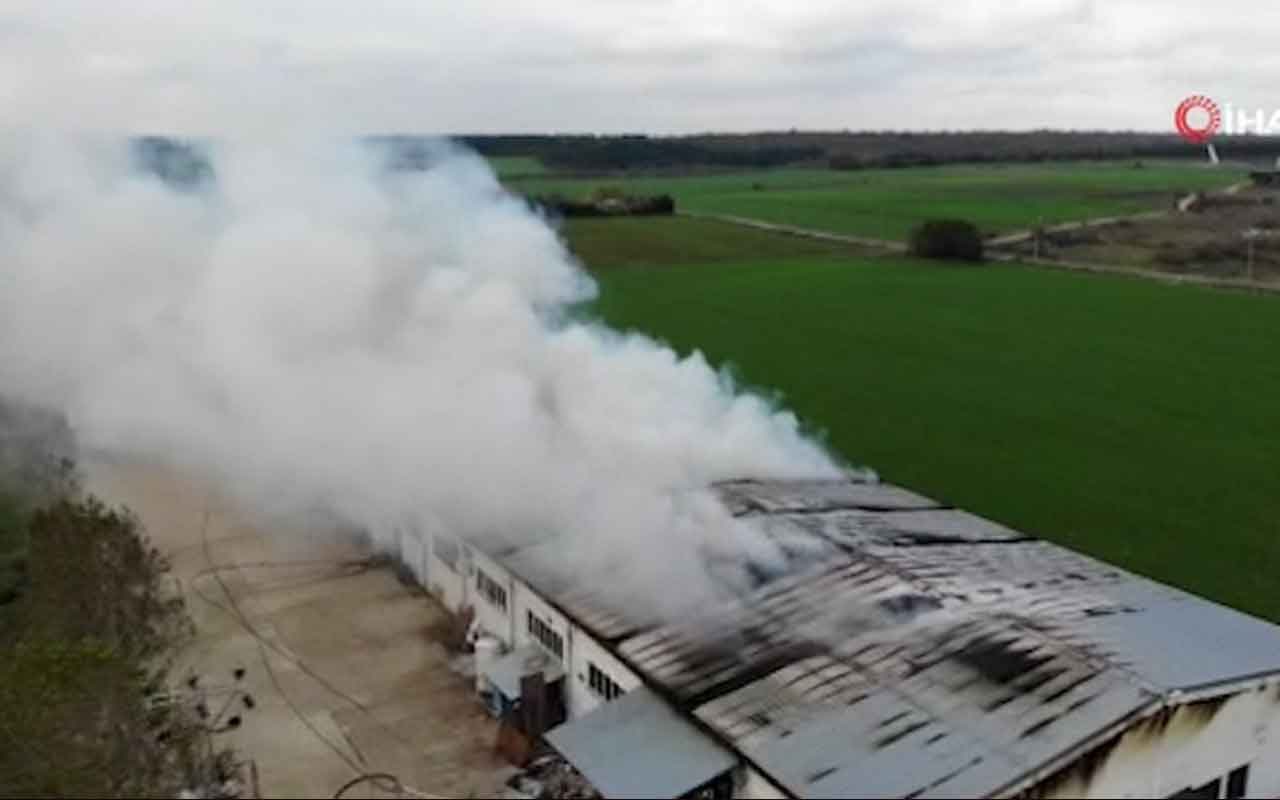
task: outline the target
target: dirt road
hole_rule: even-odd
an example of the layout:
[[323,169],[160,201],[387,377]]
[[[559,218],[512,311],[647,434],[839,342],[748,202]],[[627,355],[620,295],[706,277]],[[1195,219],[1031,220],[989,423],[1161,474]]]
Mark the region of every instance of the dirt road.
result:
[[730,215],[710,214],[680,211],[678,215],[692,218],[709,219],[761,230],[819,240],[867,246],[895,252],[905,252],[907,246],[903,242],[837,233],[829,231],[768,222],[752,218]]

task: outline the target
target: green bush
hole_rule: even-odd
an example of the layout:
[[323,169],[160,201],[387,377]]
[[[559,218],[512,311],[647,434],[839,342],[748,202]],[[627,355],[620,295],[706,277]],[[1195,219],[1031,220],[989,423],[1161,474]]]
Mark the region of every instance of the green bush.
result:
[[980,262],[983,258],[983,243],[981,235],[977,227],[968,221],[955,219],[928,220],[913,230],[910,237],[910,250],[914,255],[929,258]]

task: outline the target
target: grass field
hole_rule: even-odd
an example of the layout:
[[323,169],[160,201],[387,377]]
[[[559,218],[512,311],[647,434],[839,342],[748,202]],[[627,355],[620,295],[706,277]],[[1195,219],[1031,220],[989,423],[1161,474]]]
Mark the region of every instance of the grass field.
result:
[[506,157],[491,157],[486,159],[500,179],[511,180],[549,174],[550,170],[537,158],[526,156],[508,156]]
[[[766,261],[693,265],[678,269],[596,269],[603,293],[594,310],[615,325],[650,332],[685,352],[700,348],[713,362],[732,364],[745,383],[783,392],[783,399],[851,462],[873,466],[888,480],[1280,622],[1280,438],[1276,434],[1280,379],[1280,318],[1274,298],[1008,266],[942,267],[900,258],[781,253],[795,240],[779,238]],[[621,228],[617,244],[633,253],[594,263],[673,263],[681,258],[650,244],[634,229]],[[589,253],[603,248],[603,229],[570,229]]]
[[582,261],[594,268],[634,267],[721,263],[744,263],[799,257],[850,257],[866,251],[851,245],[772,233],[714,220],[679,217],[625,217],[616,219],[600,218],[579,218],[566,220],[563,232]]
[[602,186],[616,186],[637,194],[672,193],[681,211],[744,216],[772,222],[887,239],[903,239],[915,224],[927,217],[961,217],[975,222],[984,232],[993,233],[1029,227],[1042,220],[1046,224],[1168,207],[1176,193],[1227,186],[1244,176],[1235,170],[1210,170],[1195,164],[1150,164],[1138,170],[1130,164],[1075,164],[962,166],[843,172],[823,169],[781,169],[708,176],[662,178],[644,177],[581,180],[549,176],[508,180],[513,189],[531,194],[558,193],[572,197],[582,197]]

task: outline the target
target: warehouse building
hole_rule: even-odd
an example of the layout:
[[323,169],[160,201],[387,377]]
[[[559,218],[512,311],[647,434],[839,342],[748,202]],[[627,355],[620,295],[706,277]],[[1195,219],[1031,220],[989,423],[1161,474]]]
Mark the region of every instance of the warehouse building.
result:
[[745,599],[677,623],[646,627],[592,603],[591,588],[545,575],[536,552],[554,541],[487,554],[445,535],[401,541],[401,557],[426,587],[488,636],[476,664],[492,708],[551,745],[606,797],[1269,797],[1280,796],[1280,628],[888,484],[850,481],[732,482],[715,487],[729,510],[763,529],[788,555],[790,566],[775,577],[766,573]]

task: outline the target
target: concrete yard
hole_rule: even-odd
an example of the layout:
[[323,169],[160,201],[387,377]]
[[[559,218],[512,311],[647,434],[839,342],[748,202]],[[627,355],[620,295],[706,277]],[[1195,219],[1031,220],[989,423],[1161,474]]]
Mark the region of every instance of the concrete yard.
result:
[[[391,772],[407,789],[408,796],[497,796],[510,769],[492,752],[497,726],[473,697],[470,680],[449,669],[449,654],[429,633],[446,622],[445,611],[419,590],[402,584],[389,567],[360,566],[356,545],[295,531],[265,533],[200,484],[164,469],[99,459],[86,465],[88,488],[109,503],[126,505],[138,514],[155,545],[169,557],[197,628],[196,638],[182,656],[179,676],[193,670],[210,689],[209,707],[216,713],[224,704],[215,687],[232,685],[237,667],[246,670],[240,683],[255,700],[252,710],[238,702],[225,714],[242,713],[241,727],[218,736],[255,764],[263,797],[328,797],[359,773]],[[344,794],[348,797],[396,796],[365,783]]]

